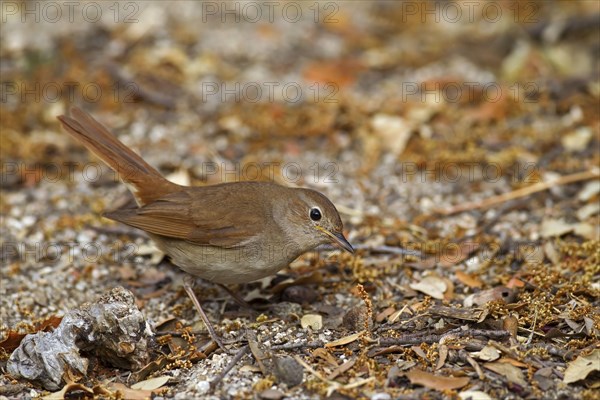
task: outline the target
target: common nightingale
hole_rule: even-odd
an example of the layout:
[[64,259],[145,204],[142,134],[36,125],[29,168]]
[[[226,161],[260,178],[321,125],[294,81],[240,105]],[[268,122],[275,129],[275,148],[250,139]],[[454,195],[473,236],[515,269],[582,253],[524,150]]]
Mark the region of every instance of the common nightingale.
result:
[[[124,208],[104,213],[106,217],[145,231],[174,264],[190,274],[220,284],[229,284],[249,282],[274,274],[302,254],[322,244],[332,242],[352,253],[353,248],[343,235],[343,225],[339,214],[332,202],[322,194],[312,189],[286,187],[274,183],[253,181],[225,183],[199,187],[180,186],[166,179],[132,150],[121,142],[92,116],[77,107],[72,107],[70,116],[57,117],[67,132],[116,172],[135,197],[138,208]],[[190,287],[185,287],[216,341],[220,345]]]

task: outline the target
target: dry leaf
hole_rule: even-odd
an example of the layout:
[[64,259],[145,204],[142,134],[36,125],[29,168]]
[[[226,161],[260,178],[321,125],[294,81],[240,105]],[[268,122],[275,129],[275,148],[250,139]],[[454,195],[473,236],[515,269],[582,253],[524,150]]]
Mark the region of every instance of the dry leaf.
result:
[[453,299],[454,297],[454,284],[451,280],[447,278],[443,278],[443,279],[446,284],[447,288],[443,296],[443,300],[447,300],[448,301]]
[[7,353],[11,353],[18,348],[23,338],[28,334],[32,334],[41,331],[46,331],[50,328],[54,328],[58,327],[63,317],[59,317],[54,315],[42,321],[35,324],[34,330],[27,333],[19,333],[12,330],[8,332],[8,336],[0,342],[0,349],[3,349]]
[[585,185],[583,189],[579,192],[578,196],[578,200],[585,202],[597,195],[600,194],[600,180],[592,180]]
[[480,288],[483,286],[483,282],[476,276],[471,274],[468,274],[459,270],[455,273],[457,279],[462,283],[467,286],[473,288]]
[[488,123],[492,121],[501,121],[505,119],[509,108],[510,96],[507,97],[508,91],[505,91],[496,101],[483,101],[477,106],[469,110],[466,115],[467,119],[473,123]]
[[94,398],[105,398],[100,396],[106,396],[104,397],[109,398],[112,394],[107,388],[101,385],[95,385],[93,389],[93,392],[95,396]]
[[122,264],[124,265],[121,265],[118,271],[121,280],[126,281],[135,280],[137,277],[137,271],[131,266],[127,264]]
[[510,289],[521,288],[525,287],[525,282],[518,277],[516,276],[514,276],[507,282],[506,287]]
[[489,395],[484,392],[475,390],[469,390],[462,392],[458,393],[459,398],[462,400],[492,400],[492,399]]
[[445,344],[440,344],[439,349],[439,356],[438,360],[436,364],[435,370],[438,370],[443,367],[447,358],[448,354],[448,348]]
[[153,265],[157,265],[161,261],[165,254],[155,246],[151,244],[143,244],[136,247],[136,255],[150,255],[151,257],[150,263]]
[[353,367],[357,360],[358,359],[354,358],[347,361],[332,371],[330,375],[326,377],[328,378],[326,379],[332,380],[336,378],[338,376],[344,373]]
[[440,300],[444,298],[444,293],[447,289],[447,285],[445,281],[439,277],[433,276],[427,276],[419,282],[410,284],[410,288],[419,291],[436,299],[440,299]]
[[588,223],[568,223],[563,219],[545,219],[542,223],[540,230],[542,237],[546,238],[556,236],[561,236],[568,233],[573,232],[577,235],[592,240],[596,239],[598,235],[598,231],[596,227]]
[[515,383],[523,387],[527,386],[524,376],[523,372],[518,368],[509,363],[493,362],[484,364],[485,368],[497,373],[507,378],[510,382]]
[[396,322],[399,317],[405,312],[406,312],[412,315],[412,313],[407,305],[406,305],[401,309],[399,310],[394,312],[388,319],[389,324],[390,323],[392,323]]
[[578,223],[573,225],[574,231],[575,234],[590,240],[597,240],[600,236],[600,229],[596,226],[586,223]]
[[516,338],[517,336],[518,325],[518,321],[516,317],[512,316],[508,316],[503,319],[503,329],[509,332],[513,338]]
[[360,336],[364,334],[364,331],[359,332],[348,336],[343,337],[337,340],[325,344],[325,347],[331,347],[342,346],[348,344],[357,340]]
[[467,241],[444,249],[444,253],[440,256],[440,260],[439,264],[443,267],[449,267],[457,264],[463,261],[468,258],[472,253],[478,249],[479,245],[478,243],[471,241]]
[[542,237],[547,238],[557,236],[561,236],[574,230],[574,225],[566,222],[564,219],[561,218],[557,219],[543,219],[540,229],[540,233]]
[[471,353],[472,356],[484,361],[493,361],[499,358],[501,353],[499,350],[492,346],[487,345],[486,344],[481,351]]
[[600,203],[594,202],[595,203],[590,203],[585,205],[579,209],[578,209],[576,213],[577,217],[580,221],[584,221],[586,220],[593,215],[598,214],[600,211]]
[[412,132],[412,125],[403,118],[398,116],[382,114],[376,114],[371,121],[372,126],[376,135],[380,138],[382,143],[385,143],[385,148],[395,155],[401,154],[404,150]]
[[394,307],[387,307],[386,309],[377,314],[375,319],[377,322],[381,322],[391,315],[396,311]]
[[416,354],[423,359],[428,359],[428,356],[426,352],[419,346],[415,346],[417,345],[411,347],[411,350]]
[[584,317],[584,322],[587,334],[591,336],[592,335],[594,335],[595,327],[595,322],[593,319],[586,317]]
[[329,60],[313,62],[306,67],[303,72],[304,79],[309,82],[321,82],[325,84],[334,84],[340,87],[348,86],[354,83],[359,73],[364,67],[357,59],[339,59],[337,60]]
[[529,365],[525,363],[517,360],[513,358],[507,357],[502,357],[496,362],[501,363],[507,363],[512,365],[516,367],[527,368],[528,366]]
[[313,357],[317,358],[317,357],[322,359],[332,366],[333,367],[338,367],[338,363],[336,358],[328,351],[324,348],[316,348],[312,353]]
[[151,398],[152,394],[152,390],[137,390],[129,388],[121,383],[112,383],[108,385],[108,386],[111,391],[118,391],[121,397],[130,400],[146,400]]
[[317,331],[323,328],[323,319],[321,315],[315,314],[305,314],[301,319],[301,325],[303,329],[311,328],[312,330]]
[[131,386],[131,389],[138,390],[148,390],[152,391],[161,387],[169,381],[170,377],[168,376],[159,376],[161,377],[152,378],[139,382]]
[[434,268],[436,265],[438,261],[438,256],[433,256],[428,258],[427,258],[414,262],[407,263],[406,265],[412,267],[416,269],[424,270],[428,270]]
[[470,379],[467,377],[452,377],[438,376],[416,368],[404,374],[409,378],[411,384],[421,385],[438,391],[458,389],[467,385]]
[[563,146],[566,150],[576,152],[581,151],[586,149],[590,140],[593,136],[592,130],[588,127],[579,127],[573,132],[567,134],[561,137],[561,142]]
[[144,286],[156,285],[164,281],[167,276],[165,272],[160,270],[152,267],[144,269],[144,271],[136,280],[139,285]]
[[546,257],[553,263],[551,264],[558,265],[560,262],[560,255],[556,248],[552,243],[552,242],[549,241],[544,244],[544,251],[546,255]]
[[[167,356],[161,355],[158,359],[153,361],[149,363],[141,369],[136,372],[132,375],[132,379],[138,381],[144,380],[148,376],[155,372],[160,370],[164,367],[171,362]],[[171,346],[171,341],[169,341],[169,346]]]
[[251,372],[255,373],[262,372],[260,368],[260,367],[253,365],[245,364],[247,365],[243,365],[240,369],[239,367],[239,372]]
[[579,381],[584,379],[593,371],[600,371],[600,349],[596,349],[591,353],[585,356],[580,356],[575,360],[570,362],[564,374],[563,382],[567,384]]
[[61,400],[69,398],[69,393],[76,391],[81,394],[76,398],[86,398],[80,393],[82,392],[86,393],[91,399],[94,393],[92,389],[80,384],[74,383],[66,385],[60,391],[52,393],[42,398],[44,400]]

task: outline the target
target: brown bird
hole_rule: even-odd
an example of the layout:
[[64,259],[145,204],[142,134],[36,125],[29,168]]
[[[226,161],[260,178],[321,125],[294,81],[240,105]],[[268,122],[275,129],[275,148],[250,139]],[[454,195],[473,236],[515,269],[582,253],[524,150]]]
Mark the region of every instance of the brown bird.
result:
[[[135,197],[138,207],[117,210],[105,213],[106,217],[145,231],[174,264],[190,274],[220,284],[228,284],[249,282],[274,274],[302,254],[322,244],[332,242],[352,253],[353,248],[343,235],[343,226],[339,213],[329,199],[317,191],[301,188],[290,188],[268,182],[233,182],[201,187],[187,187],[170,182],[87,113],[74,106],[70,116],[58,116],[65,130],[116,172]],[[190,284],[184,284],[186,291],[198,309],[213,339],[223,348],[219,339],[194,295]]]

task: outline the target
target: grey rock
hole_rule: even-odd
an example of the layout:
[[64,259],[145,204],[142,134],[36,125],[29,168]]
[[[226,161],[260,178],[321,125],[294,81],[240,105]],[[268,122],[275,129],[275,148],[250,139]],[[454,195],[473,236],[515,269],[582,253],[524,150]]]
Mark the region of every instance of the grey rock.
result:
[[302,383],[304,376],[304,372],[303,368],[294,358],[287,356],[283,357],[273,357],[274,365],[275,366],[274,371],[275,375],[279,382],[284,383],[289,387],[293,387]]
[[144,365],[148,358],[147,345],[152,333],[142,314],[137,307],[132,293],[121,287],[117,287],[101,297],[96,304],[85,304],[80,308],[66,314],[54,332],[39,332],[25,336],[18,348],[11,355],[7,364],[7,370],[13,377],[19,377],[38,384],[51,391],[59,390],[65,383],[62,378],[67,374],[86,375],[89,360],[81,356],[80,350],[96,355],[101,362],[124,369],[136,369]]

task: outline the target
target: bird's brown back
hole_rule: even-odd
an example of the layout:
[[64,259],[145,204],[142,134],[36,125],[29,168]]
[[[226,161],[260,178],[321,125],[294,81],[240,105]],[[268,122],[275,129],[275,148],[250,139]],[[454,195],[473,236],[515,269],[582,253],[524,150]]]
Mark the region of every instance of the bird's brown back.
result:
[[[273,220],[273,199],[285,197],[291,189],[273,183],[263,182],[235,182],[202,187],[187,187],[157,199],[140,208],[116,210],[105,214],[106,217],[157,235],[184,240],[191,243],[227,248],[238,247],[254,239],[258,232],[264,232],[262,225]],[[277,224],[267,228],[270,233],[276,234]]]

